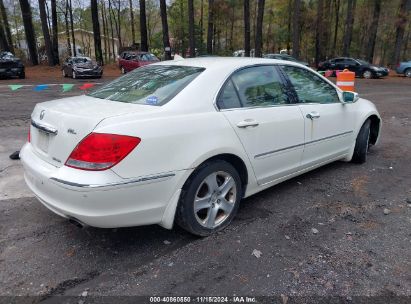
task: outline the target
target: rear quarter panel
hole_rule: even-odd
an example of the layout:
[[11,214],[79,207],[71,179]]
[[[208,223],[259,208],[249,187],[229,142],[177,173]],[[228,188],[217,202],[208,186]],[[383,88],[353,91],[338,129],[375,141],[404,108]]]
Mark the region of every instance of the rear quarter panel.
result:
[[125,121],[118,119],[106,119],[93,131],[120,134],[124,134],[141,138],[141,143],[121,162],[111,169],[122,178],[131,178],[190,169],[194,169],[209,158],[221,154],[233,154],[241,158],[247,167],[249,184],[255,184],[255,176],[246,154],[236,134],[221,112],[212,111],[207,113],[166,115],[161,117],[129,119]]

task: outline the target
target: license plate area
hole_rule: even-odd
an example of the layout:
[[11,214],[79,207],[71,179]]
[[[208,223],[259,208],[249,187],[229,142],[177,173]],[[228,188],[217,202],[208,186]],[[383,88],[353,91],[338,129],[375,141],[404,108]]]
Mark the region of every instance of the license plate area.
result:
[[49,144],[50,134],[42,131],[40,130],[38,130],[38,134],[37,147],[42,151],[45,153],[48,153]]

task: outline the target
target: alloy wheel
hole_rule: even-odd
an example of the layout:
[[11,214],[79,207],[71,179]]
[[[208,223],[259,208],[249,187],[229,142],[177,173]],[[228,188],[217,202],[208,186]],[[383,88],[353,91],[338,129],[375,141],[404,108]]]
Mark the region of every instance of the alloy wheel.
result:
[[194,209],[195,217],[198,223],[205,228],[212,229],[222,224],[230,215],[235,205],[237,192],[237,188],[235,180],[229,173],[222,171],[214,172],[205,178],[200,184],[196,192],[194,200]]
[[409,78],[411,78],[411,69],[407,69],[405,73],[405,76]]
[[76,74],[74,70],[72,73],[72,78],[75,79],[76,79]]

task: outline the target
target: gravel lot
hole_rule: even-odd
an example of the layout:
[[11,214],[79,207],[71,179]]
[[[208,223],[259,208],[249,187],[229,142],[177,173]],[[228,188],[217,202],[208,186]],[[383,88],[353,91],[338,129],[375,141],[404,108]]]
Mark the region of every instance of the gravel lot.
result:
[[[8,155],[20,148],[26,139],[30,113],[36,103],[56,98],[82,94],[78,89],[63,94],[57,85],[43,92],[35,92],[28,86],[12,93],[5,85],[22,82],[17,80],[0,80],[0,297],[0,301],[8,302],[18,295],[39,296],[26,299],[30,302],[51,301],[55,295],[73,296],[72,301],[101,302],[94,296],[145,295],[212,295],[277,296],[280,304],[299,299],[304,303],[312,303],[306,297],[319,300],[334,296],[352,303],[359,296],[372,296],[368,303],[377,303],[377,299],[390,299],[390,303],[411,302],[411,94],[411,80],[399,76],[373,80],[356,79],[357,90],[361,96],[376,102],[383,119],[383,131],[380,144],[372,149],[367,163],[363,165],[337,162],[288,181],[244,200],[236,219],[228,229],[216,235],[202,239],[196,238],[177,228],[171,231],[154,226],[119,229],[79,229],[46,209],[35,199],[24,183],[20,162],[9,160]],[[42,83],[64,82],[61,78],[43,76]],[[36,83],[35,78],[31,77],[24,83]],[[252,254],[254,250],[262,252],[259,258]],[[111,77],[104,77],[101,81],[106,81]]]

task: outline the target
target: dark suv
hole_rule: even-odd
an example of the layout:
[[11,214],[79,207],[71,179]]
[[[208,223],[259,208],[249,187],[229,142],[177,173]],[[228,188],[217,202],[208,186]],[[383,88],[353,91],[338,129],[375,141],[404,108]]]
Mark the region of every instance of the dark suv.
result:
[[342,70],[347,69],[355,73],[357,77],[361,77],[369,79],[372,78],[377,78],[387,76],[389,72],[388,68],[373,65],[363,60],[344,57],[335,58],[322,62],[318,65],[318,70],[324,71],[325,70],[334,70],[333,76],[335,76],[335,70]]

